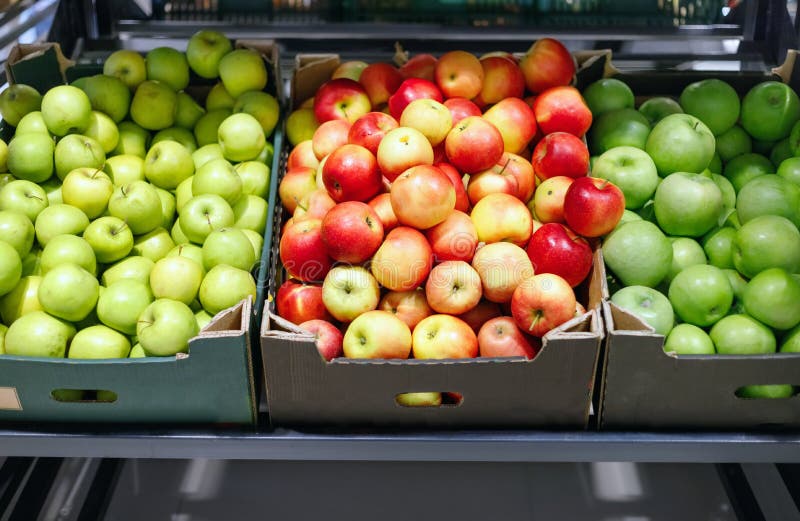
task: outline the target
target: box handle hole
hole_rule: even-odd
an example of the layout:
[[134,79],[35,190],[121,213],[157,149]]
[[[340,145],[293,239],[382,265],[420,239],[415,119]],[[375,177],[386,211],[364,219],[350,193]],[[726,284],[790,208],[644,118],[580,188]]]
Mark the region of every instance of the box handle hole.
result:
[[455,392],[430,391],[428,392],[416,392],[400,393],[395,396],[395,401],[397,405],[404,407],[447,407],[460,406],[463,401],[463,394]]
[[750,400],[753,399],[784,399],[796,396],[800,393],[800,386],[789,384],[763,384],[759,385],[748,385],[737,388],[735,394],[738,398]]
[[88,390],[78,389],[68,389],[62,388],[52,390],[50,394],[51,398],[58,402],[69,403],[112,403],[117,401],[118,395],[114,391],[92,389]]

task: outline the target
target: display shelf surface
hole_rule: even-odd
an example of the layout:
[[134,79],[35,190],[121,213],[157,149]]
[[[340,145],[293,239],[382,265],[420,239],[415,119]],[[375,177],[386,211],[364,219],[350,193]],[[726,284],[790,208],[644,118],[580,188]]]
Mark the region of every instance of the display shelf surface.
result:
[[800,433],[748,433],[726,432],[713,433],[627,432],[495,431],[347,431],[268,429],[247,430],[237,429],[132,428],[70,427],[57,428],[42,426],[35,428],[21,426],[0,431],[0,456],[81,457],[253,459],[269,460],[348,461],[575,462],[606,461],[738,463],[772,462],[779,463],[800,462]]

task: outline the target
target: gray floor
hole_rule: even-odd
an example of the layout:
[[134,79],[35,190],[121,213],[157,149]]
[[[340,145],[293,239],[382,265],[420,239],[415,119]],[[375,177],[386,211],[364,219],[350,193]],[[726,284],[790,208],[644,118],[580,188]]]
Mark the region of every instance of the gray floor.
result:
[[572,464],[285,462],[198,460],[129,460],[125,465],[105,521],[167,520],[172,521],[307,520],[319,518],[354,521],[373,520],[546,521],[695,521],[732,521],[736,519],[713,465],[608,463]]

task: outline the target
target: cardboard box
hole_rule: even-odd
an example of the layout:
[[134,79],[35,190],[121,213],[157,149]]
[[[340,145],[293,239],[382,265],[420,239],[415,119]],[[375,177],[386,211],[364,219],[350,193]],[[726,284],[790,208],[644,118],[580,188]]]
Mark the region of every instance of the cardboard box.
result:
[[11,50],[5,64],[6,76],[10,84],[21,83],[29,85],[37,89],[42,94],[51,88],[66,83],[66,70],[75,64],[64,56],[58,43],[47,42],[36,44],[16,44]]
[[[606,329],[606,336],[601,395],[600,425],[602,429],[757,429],[771,427],[800,427],[800,396],[784,399],[744,399],[736,396],[736,390],[745,385],[760,384],[787,384],[800,385],[800,354],[783,354],[740,356],[712,355],[679,356],[663,352],[664,338],[638,319],[610,302],[603,302],[603,319]],[[794,67],[798,52],[791,50],[785,63],[772,71],[715,73],[675,71],[611,74],[628,83],[637,95],[643,97],[666,95],[677,97],[687,84],[714,76],[727,81],[742,95],[759,82],[769,80],[784,81],[797,90],[800,85],[800,67]]]
[[[342,425],[468,427],[496,428],[500,427],[585,428],[588,423],[602,332],[599,306],[602,299],[603,264],[598,260],[588,282],[580,289],[579,296],[589,312],[546,334],[542,349],[535,359],[513,358],[479,358],[463,360],[363,360],[339,358],[327,363],[319,355],[313,337],[275,314],[272,301],[265,310],[261,331],[261,345],[270,418],[274,425]],[[292,101],[297,104],[310,97],[340,63],[338,55],[297,55],[295,72],[291,81]],[[436,391],[460,393],[464,399],[436,407],[403,407],[396,402],[397,393]],[[271,289],[272,295],[285,276],[275,254]],[[273,228],[280,231],[283,217],[282,213]],[[279,239],[276,231],[272,248],[277,251]]]

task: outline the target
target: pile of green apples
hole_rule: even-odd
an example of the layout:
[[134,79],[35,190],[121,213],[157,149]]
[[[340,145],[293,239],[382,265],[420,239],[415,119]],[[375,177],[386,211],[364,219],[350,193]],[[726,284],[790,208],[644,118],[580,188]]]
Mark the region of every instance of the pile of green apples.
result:
[[[777,81],[763,81],[740,95],[730,84],[714,77],[687,85],[678,98],[653,97],[635,107],[634,94],[624,82],[610,77],[588,85],[583,94],[595,117],[589,136],[593,176],[609,179],[624,191],[627,209],[619,226],[603,241],[603,255],[611,276],[611,301],[644,321],[665,338],[664,351],[679,354],[760,355],[778,352],[800,352],[800,129],[800,99],[790,86]],[[777,398],[793,396],[798,390],[787,384],[744,386],[736,394],[746,398]]]
[[11,355],[95,359],[173,355],[187,350],[189,341],[221,311],[257,294],[253,272],[259,266],[268,211],[267,198],[273,149],[268,140],[279,119],[279,102],[267,92],[268,74],[263,56],[253,49],[234,49],[230,40],[218,32],[202,30],[189,38],[185,52],[161,46],[144,55],[128,50],[115,51],[104,63],[103,72],[40,93],[28,85],[13,84],[0,94],[0,112],[5,124],[16,127],[9,142],[0,146],[0,208],[0,353]]

